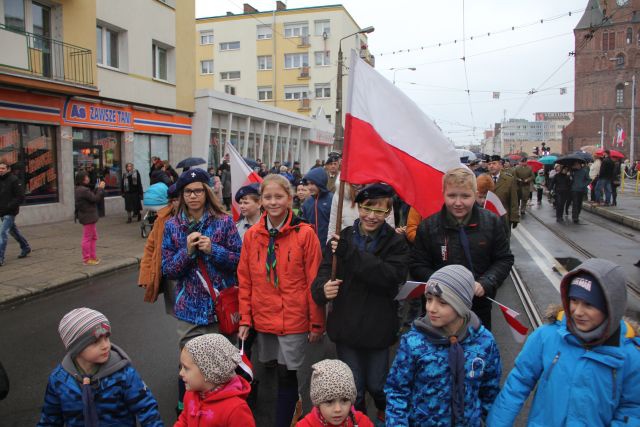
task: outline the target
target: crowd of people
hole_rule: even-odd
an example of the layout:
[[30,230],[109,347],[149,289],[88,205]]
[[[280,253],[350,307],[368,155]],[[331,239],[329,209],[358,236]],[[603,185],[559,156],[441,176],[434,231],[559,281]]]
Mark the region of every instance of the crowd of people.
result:
[[[532,188],[553,186],[558,204],[564,209],[567,191],[573,192],[572,183],[562,183],[563,170],[551,177],[516,168],[507,170],[501,157],[490,157],[485,172],[480,164],[448,170],[443,178],[442,210],[424,218],[412,208],[397,222],[393,211],[403,210],[392,187],[385,184],[347,185],[341,219],[338,215],[339,154],[333,155],[303,175],[276,163],[259,184],[244,185],[234,196],[242,216],[236,223],[228,214],[231,195],[225,196],[225,162],[215,171],[222,185],[222,195],[214,189],[220,183],[202,168],[190,168],[169,183],[162,180],[171,174],[164,164],[152,172],[166,187],[166,200],[145,246],[138,283],[147,302],[155,302],[162,293],[167,313],[175,317],[180,357],[176,426],[254,426],[255,380],[245,372],[241,352],[276,371],[277,393],[273,419],[274,426],[445,426],[512,425],[530,394],[537,389],[528,416],[531,425],[561,426],[571,422],[584,425],[640,425],[640,339],[636,338],[637,325],[623,318],[626,303],[626,278],[622,268],[608,261],[592,258],[562,278],[560,305],[549,314],[548,324],[537,329],[528,338],[502,388],[500,384],[503,367],[500,352],[492,334],[491,303],[514,263],[509,237],[525,210]],[[77,308],[63,317],[58,329],[67,354],[50,376],[39,425],[162,425],[157,403],[123,350],[111,342],[111,329],[107,316],[88,308]],[[335,358],[311,361],[310,396],[312,410],[303,415],[301,376],[310,346],[324,345],[327,338],[335,349]],[[404,319],[396,297],[407,278],[425,283],[423,298],[404,302],[413,306]],[[483,207],[489,190],[499,196],[508,212],[502,218]],[[128,190],[139,181],[132,164],[127,170]],[[89,227],[87,257],[93,257],[95,228]],[[99,188],[82,195],[89,205],[101,196]],[[81,221],[86,227],[94,224],[92,216]],[[367,408],[367,392],[376,408]]]

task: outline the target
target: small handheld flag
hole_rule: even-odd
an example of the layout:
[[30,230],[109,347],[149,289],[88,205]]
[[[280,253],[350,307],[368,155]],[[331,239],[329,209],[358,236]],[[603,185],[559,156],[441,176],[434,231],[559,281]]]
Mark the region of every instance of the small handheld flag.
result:
[[406,281],[400,288],[395,300],[415,299],[420,298],[424,294],[426,283],[420,282],[410,281]]
[[509,327],[516,342],[522,344],[525,340],[528,332],[528,328],[526,327],[515,318],[520,314],[512,309],[500,303],[495,300],[485,296],[489,300],[497,304],[501,310],[504,317]]

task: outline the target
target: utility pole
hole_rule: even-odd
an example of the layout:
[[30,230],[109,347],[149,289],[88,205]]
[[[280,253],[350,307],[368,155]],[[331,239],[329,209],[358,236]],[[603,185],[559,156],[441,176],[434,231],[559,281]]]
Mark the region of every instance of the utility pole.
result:
[[603,142],[604,144],[604,115],[602,115],[601,120],[601,126],[600,137],[601,135],[600,142],[600,147],[604,149]]
[[629,156],[630,162],[633,166],[634,162],[635,137],[634,133],[635,129],[635,108],[636,78],[635,73],[632,77],[632,95],[631,118],[631,123],[630,136],[631,140],[630,145],[630,154]]

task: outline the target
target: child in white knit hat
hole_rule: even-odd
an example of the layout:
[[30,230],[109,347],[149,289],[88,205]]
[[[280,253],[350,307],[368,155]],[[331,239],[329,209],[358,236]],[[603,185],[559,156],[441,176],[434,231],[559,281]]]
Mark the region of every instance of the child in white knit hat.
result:
[[297,423],[297,427],[307,427],[336,426],[351,427],[355,426],[362,427],[373,427],[374,425],[367,416],[353,407],[356,399],[357,391],[353,375],[347,364],[339,360],[326,359],[311,366],[313,370],[310,385],[310,396],[314,409],[303,419]]
[[131,364],[130,359],[124,351],[110,341],[111,327],[107,318],[100,312],[87,308],[77,308],[66,314],[61,320],[58,330],[67,352],[63,360],[54,370],[50,376],[46,391],[44,404],[38,426],[62,425],[71,426],[97,426],[102,425],[137,426],[136,420],[143,426],[163,426],[156,400]]

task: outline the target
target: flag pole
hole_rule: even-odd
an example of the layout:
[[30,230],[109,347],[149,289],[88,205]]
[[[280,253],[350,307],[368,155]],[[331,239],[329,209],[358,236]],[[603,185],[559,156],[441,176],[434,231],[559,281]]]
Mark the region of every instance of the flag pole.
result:
[[[342,228],[342,217],[344,197],[345,183],[341,178],[339,186],[339,196],[337,208],[335,234],[339,236]],[[336,279],[337,269],[337,255],[333,252],[332,260],[331,279],[329,280],[333,281]]]

